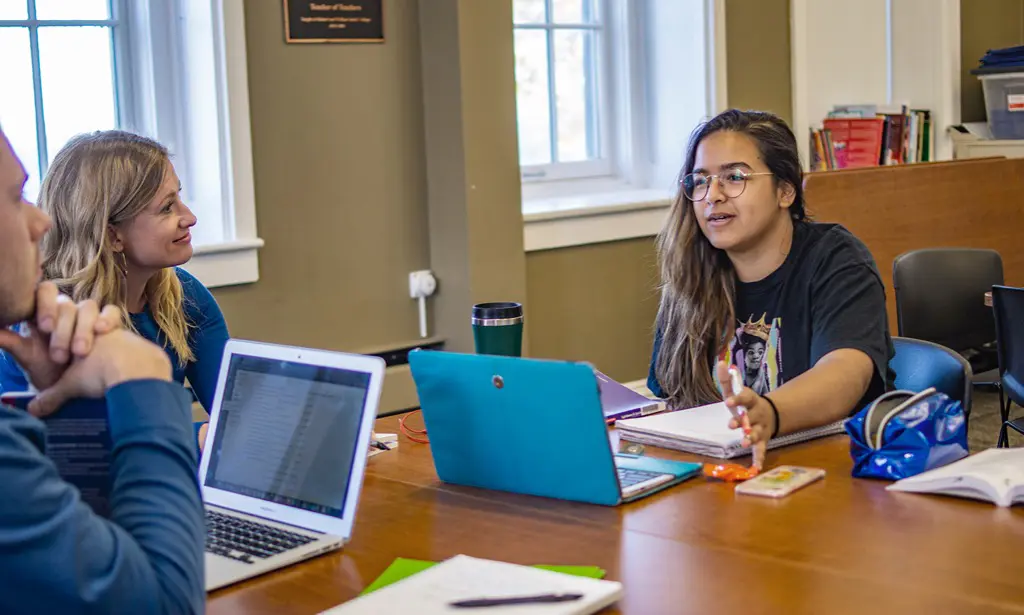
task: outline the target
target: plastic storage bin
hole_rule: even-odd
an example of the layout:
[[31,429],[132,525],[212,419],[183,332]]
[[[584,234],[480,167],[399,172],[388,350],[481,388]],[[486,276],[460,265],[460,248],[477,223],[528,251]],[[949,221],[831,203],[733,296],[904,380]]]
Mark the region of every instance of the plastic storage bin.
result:
[[995,72],[987,74],[976,73],[982,84],[989,128],[994,139],[1024,139],[1024,71],[1017,72]]

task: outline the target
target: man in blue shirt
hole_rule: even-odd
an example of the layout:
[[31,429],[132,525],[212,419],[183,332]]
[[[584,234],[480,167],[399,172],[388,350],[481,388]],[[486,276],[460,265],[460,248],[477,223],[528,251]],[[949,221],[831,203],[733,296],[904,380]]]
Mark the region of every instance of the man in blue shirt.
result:
[[[39,243],[52,221],[23,198],[26,173],[0,130],[0,348],[13,355],[39,389],[64,398],[106,396],[112,444],[110,518],[99,517],[81,500],[77,490],[61,479],[45,452],[45,425],[31,413],[0,406],[0,578],[0,613],[202,613],[205,601],[203,559],[205,531],[191,421],[190,397],[180,385],[172,382],[169,358],[159,347],[118,327],[117,310],[100,310],[91,300],[75,305],[48,283],[40,284]],[[28,333],[21,336],[5,328],[21,322],[28,323]]]

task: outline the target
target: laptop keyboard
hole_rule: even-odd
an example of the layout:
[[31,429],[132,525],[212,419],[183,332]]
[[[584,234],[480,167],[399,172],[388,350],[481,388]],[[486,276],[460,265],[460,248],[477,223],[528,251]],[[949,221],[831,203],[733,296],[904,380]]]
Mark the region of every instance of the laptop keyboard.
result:
[[629,469],[617,467],[618,478],[620,483],[620,487],[624,490],[632,486],[652,479],[664,475],[664,473],[641,470]]
[[205,551],[224,556],[245,563],[254,563],[256,558],[264,559],[312,542],[314,538],[287,531],[271,526],[211,511],[206,509],[206,523],[207,533]]

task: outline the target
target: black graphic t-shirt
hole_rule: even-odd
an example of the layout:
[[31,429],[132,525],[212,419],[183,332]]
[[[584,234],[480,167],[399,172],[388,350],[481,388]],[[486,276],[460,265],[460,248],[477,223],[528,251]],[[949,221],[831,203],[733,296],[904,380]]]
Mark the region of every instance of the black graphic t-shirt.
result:
[[[767,393],[808,370],[823,356],[837,349],[858,349],[869,355],[875,366],[875,372],[868,390],[854,412],[893,386],[894,372],[888,367],[893,351],[887,321],[884,287],[873,258],[864,244],[840,225],[799,222],[795,224],[792,247],[784,263],[766,278],[752,283],[737,282],[735,334],[729,346],[717,357],[741,368],[745,384],[759,394]],[[660,397],[665,396],[655,374],[655,363],[661,344],[660,329],[656,336],[648,383],[650,390]]]

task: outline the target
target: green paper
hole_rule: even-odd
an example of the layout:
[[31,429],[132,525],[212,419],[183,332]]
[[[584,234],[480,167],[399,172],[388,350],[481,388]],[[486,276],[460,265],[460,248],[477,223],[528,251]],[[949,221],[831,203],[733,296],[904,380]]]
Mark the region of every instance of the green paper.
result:
[[[396,558],[394,562],[372,583],[359,594],[365,595],[423,571],[437,564],[437,562],[400,558]],[[538,565],[533,567],[576,576],[599,579],[605,576],[606,571],[596,566],[580,566]]]
[[594,566],[554,565],[536,565],[533,567],[548,570],[576,576],[598,579],[604,578],[606,572],[604,569]]
[[436,562],[418,560],[402,558],[396,558],[392,564],[372,583],[359,595],[364,595],[401,580],[436,565]]

